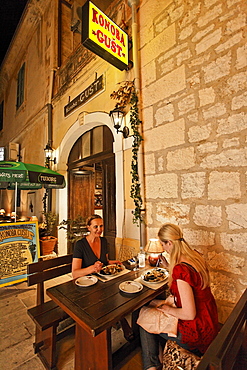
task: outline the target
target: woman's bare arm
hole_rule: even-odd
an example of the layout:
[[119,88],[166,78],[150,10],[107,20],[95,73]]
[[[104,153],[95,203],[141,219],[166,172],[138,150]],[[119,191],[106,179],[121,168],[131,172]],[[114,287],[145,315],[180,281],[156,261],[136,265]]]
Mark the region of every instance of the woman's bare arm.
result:
[[96,261],[94,264],[89,266],[85,268],[82,268],[82,259],[78,258],[73,258],[72,263],[72,275],[74,279],[76,278],[100,271],[103,265],[100,261]]
[[178,318],[178,319],[187,320],[192,320],[195,318],[196,314],[196,309],[193,291],[190,285],[186,282],[182,280],[177,280],[177,284],[179,293],[181,300],[181,302],[182,308],[172,307],[164,304],[159,306],[158,309],[162,310],[164,312],[172,315]]

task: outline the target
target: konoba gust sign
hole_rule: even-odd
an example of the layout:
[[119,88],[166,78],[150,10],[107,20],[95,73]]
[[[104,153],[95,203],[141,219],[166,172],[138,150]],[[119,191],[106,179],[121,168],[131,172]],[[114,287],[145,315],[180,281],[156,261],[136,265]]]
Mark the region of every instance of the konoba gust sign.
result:
[[128,66],[128,35],[99,9],[90,1],[88,1],[82,8],[82,44],[90,50],[119,69],[124,71]]

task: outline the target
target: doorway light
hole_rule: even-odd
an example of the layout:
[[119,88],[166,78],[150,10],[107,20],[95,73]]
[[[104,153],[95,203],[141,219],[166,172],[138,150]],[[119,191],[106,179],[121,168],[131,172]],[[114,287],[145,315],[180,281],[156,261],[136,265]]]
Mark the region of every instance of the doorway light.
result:
[[47,143],[45,149],[44,147],[45,155],[45,166],[48,168],[50,168],[50,162],[54,162],[52,163],[56,164],[56,162],[57,164],[55,156],[52,160],[52,158],[54,149],[48,144]]
[[114,108],[111,112],[110,110],[109,116],[111,117],[113,125],[117,132],[117,133],[121,132],[122,133],[124,138],[127,138],[129,135],[129,128],[126,126],[125,125],[121,131],[121,129],[123,122],[124,113],[121,109],[117,108]]

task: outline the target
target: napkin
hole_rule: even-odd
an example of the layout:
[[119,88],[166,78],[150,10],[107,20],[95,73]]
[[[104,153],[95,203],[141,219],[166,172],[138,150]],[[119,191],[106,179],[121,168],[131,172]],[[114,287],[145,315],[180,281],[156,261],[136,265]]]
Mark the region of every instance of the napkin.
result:
[[177,331],[178,319],[170,314],[160,311],[156,308],[157,304],[161,303],[161,302],[173,307],[177,307],[171,301],[169,296],[165,301],[155,300],[151,301],[148,306],[143,306],[140,311],[139,316],[137,320],[137,324],[139,325],[147,331],[154,334],[167,333],[171,337],[177,337]]

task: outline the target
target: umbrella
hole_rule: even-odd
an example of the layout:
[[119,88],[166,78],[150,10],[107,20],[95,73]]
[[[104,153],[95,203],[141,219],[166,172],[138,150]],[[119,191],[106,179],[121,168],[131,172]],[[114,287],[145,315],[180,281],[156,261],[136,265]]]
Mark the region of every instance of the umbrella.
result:
[[[20,162],[0,161],[0,188],[5,189],[21,189],[25,190],[32,189],[38,189],[43,186],[46,188],[65,188],[65,181],[64,176],[57,172],[43,166],[32,164]],[[16,201],[15,203],[15,213],[16,211]]]

